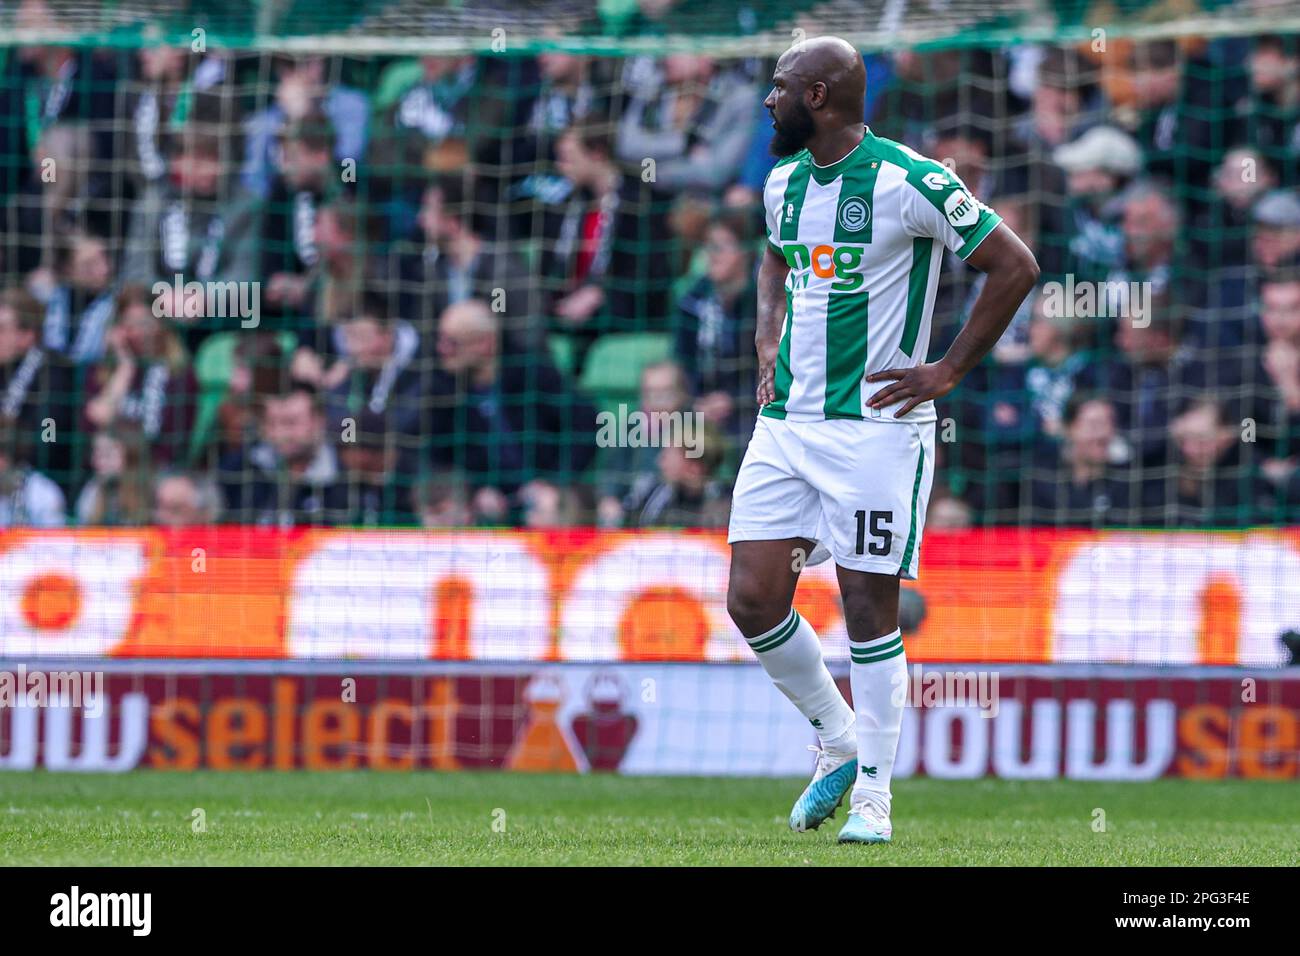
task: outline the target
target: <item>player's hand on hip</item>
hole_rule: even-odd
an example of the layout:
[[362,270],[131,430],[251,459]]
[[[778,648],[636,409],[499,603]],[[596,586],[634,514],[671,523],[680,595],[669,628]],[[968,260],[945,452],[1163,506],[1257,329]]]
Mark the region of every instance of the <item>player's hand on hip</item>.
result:
[[877,391],[867,402],[869,407],[880,409],[901,401],[905,402],[895,413],[894,418],[901,418],[922,403],[947,395],[956,387],[960,378],[943,361],[904,369],[889,369],[867,375],[866,381],[872,383],[889,381],[893,383]]

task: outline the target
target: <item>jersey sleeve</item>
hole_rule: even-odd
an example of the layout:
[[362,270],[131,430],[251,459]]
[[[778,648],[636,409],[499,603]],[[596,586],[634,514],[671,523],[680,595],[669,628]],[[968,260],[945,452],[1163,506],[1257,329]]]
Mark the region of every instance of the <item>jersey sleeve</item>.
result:
[[983,240],[1001,221],[1001,217],[974,197],[953,171],[936,162],[928,160],[917,164],[907,174],[907,187],[903,190],[902,215],[904,225],[911,236],[937,238],[965,261]]
[[768,244],[779,256],[784,254],[779,241],[779,214],[783,198],[778,198],[774,201],[770,196],[769,185],[771,177],[771,170],[763,180],[762,197]]

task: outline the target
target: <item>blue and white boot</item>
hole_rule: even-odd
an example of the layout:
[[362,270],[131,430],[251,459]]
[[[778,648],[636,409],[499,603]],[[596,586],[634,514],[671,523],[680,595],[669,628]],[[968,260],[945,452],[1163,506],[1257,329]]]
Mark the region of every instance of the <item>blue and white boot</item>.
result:
[[814,745],[808,748],[817,754],[816,768],[812,780],[799,797],[791,811],[789,819],[789,827],[796,832],[816,829],[827,819],[833,816],[835,810],[856,781],[857,771],[857,758],[856,749],[845,753],[835,753],[822,750]]
[[892,827],[888,810],[877,802],[854,795],[848,817],[838,836],[838,843],[889,843],[892,838]]

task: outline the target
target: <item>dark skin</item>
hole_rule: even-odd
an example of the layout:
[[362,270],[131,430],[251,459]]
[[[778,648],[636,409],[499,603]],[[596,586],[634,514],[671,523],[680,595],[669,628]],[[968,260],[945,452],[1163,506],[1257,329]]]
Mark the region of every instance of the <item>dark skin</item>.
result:
[[[845,41],[825,36],[788,51],[778,61],[765,105],[773,115],[777,144],[788,154],[806,146],[818,165],[830,165],[847,155],[864,137],[865,72],[859,53]],[[903,401],[894,417],[902,417],[924,402],[948,395],[994,346],[1038,278],[1039,270],[1032,253],[1005,224],[999,224],[966,260],[988,276],[968,320],[943,359],[912,368],[883,370],[867,376],[867,382],[891,382],[870,398],[869,406],[879,408]],[[762,634],[781,622],[790,608],[800,571],[814,544],[804,538],[769,541],[747,541],[734,543],[727,607],[738,628],[749,638]],[[850,639],[861,642],[888,634],[898,626],[899,576],[836,568]],[[769,243],[759,268],[756,346],[759,369],[757,400],[760,408],[775,399],[774,374],[786,304],[785,285],[790,265]]]

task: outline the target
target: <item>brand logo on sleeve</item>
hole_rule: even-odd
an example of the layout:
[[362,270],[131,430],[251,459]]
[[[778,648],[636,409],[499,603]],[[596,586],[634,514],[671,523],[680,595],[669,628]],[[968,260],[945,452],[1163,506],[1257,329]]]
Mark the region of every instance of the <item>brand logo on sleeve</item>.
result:
[[965,190],[954,190],[947,198],[944,205],[944,209],[948,222],[955,228],[963,228],[974,224],[978,217],[978,212],[975,202]]

